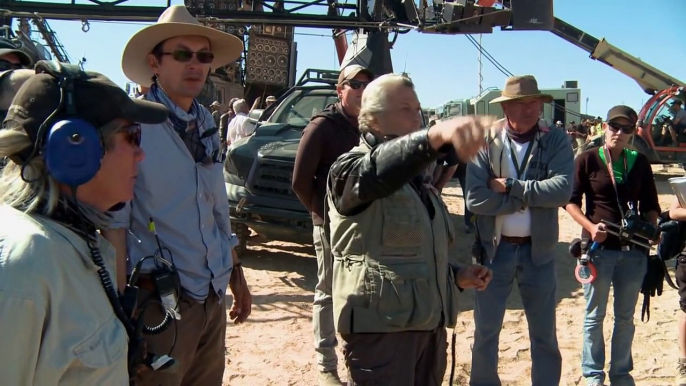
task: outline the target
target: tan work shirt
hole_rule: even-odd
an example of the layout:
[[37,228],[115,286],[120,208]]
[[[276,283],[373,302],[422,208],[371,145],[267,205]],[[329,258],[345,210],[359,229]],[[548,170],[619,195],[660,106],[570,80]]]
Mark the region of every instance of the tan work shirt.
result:
[[[0,206],[0,305],[0,383],[6,385],[128,385],[127,358],[127,338],[125,329],[114,313],[99,278],[85,241],[69,229],[41,216],[25,214],[5,205]],[[102,255],[111,277],[115,278],[114,247],[99,236]]]

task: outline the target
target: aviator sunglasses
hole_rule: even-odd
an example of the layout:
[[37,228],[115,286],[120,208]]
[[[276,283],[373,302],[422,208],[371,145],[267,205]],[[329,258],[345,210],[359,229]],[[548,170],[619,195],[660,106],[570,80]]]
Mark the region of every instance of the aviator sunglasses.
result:
[[627,134],[632,134],[635,130],[635,125],[621,125],[615,122],[608,122],[608,127],[612,132],[616,132],[621,130],[622,133]]
[[141,143],[141,129],[140,124],[135,123],[130,125],[125,126],[118,129],[117,132],[126,133],[126,141],[134,146],[139,147]]
[[371,82],[365,82],[357,80],[350,80],[344,83],[347,84],[353,89],[356,90],[362,88],[360,87],[365,87]]
[[195,56],[199,62],[204,64],[208,64],[212,62],[214,58],[214,54],[208,51],[204,51],[192,52],[194,51],[179,49],[181,50],[175,50],[172,52],[162,52],[161,55],[171,55],[173,59],[179,62],[188,62]]

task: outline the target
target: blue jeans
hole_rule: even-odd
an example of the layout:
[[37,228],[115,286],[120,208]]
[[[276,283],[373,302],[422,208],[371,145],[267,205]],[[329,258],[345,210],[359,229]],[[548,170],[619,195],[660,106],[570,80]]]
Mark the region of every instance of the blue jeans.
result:
[[475,313],[475,338],[472,355],[470,386],[497,386],[502,385],[497,372],[498,366],[499,337],[503,322],[507,300],[516,278],[518,284],[526,317],[528,321],[532,361],[532,386],[551,386],[559,384],[561,373],[561,355],[557,343],[555,310],[556,304],[556,289],[555,260],[542,265],[533,265],[530,244],[518,245],[505,242],[501,242],[492,261],[485,260],[485,265],[493,270],[493,278],[486,290],[476,292]]
[[605,317],[611,284],[614,289],[614,326],[611,341],[611,353],[609,375],[612,386],[633,386],[635,382],[629,373],[633,370],[632,354],[631,349],[635,330],[634,315],[639,294],[647,267],[647,259],[644,253],[637,251],[601,250],[592,261],[597,271],[596,279],[591,284],[584,284],[584,293],[586,304],[583,332],[582,373],[588,384],[604,381],[605,347],[603,332],[603,321]]

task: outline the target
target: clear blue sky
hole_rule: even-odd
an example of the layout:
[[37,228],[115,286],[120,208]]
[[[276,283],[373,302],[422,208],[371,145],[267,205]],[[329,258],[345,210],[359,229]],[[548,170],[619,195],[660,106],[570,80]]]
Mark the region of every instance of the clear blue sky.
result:
[[[554,6],[556,16],[598,38],[606,38],[608,42],[682,81],[686,81],[686,0],[647,1],[643,0],[556,0]],[[602,63],[591,60],[586,52],[548,32],[496,32],[482,36],[483,47],[510,72],[517,74],[532,74],[536,76],[542,89],[560,87],[565,80],[578,80],[582,93],[582,113],[586,112],[586,98],[589,97],[588,114],[603,116],[615,104],[627,104],[638,110],[648,97],[635,82]],[[478,94],[478,52],[463,35],[440,36],[413,32],[399,37],[392,51],[395,72],[407,71],[416,83],[418,95],[424,106],[435,107],[449,100],[467,98]],[[145,24],[137,23],[114,23],[92,22],[89,33],[81,32],[81,22],[59,21],[48,21],[74,62],[84,55],[87,59],[86,69],[101,72],[123,87],[127,81],[121,70],[121,55],[128,39]],[[338,68],[333,42],[328,29],[312,29],[298,28],[296,39],[298,43],[298,77],[305,68]],[[484,58],[482,74],[484,87],[502,87],[506,77]],[[134,0],[129,5],[160,5],[162,1],[149,1]],[[313,36],[303,34],[326,35]]]

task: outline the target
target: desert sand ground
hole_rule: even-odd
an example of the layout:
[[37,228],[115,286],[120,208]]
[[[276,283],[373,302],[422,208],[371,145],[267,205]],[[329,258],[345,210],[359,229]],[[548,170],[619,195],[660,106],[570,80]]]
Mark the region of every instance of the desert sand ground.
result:
[[[278,242],[260,242],[258,236],[242,260],[253,297],[254,307],[249,321],[242,325],[227,324],[226,342],[227,350],[224,385],[240,386],[293,385],[315,385],[316,374],[311,323],[311,305],[316,278],[316,264],[312,247]],[[680,315],[677,292],[666,285],[663,295],[651,299],[651,318],[647,324],[640,321],[641,295],[635,314],[636,333],[633,349],[636,385],[672,385],[678,356],[676,332],[677,320]],[[582,289],[573,276],[575,261],[567,252],[570,241],[579,235],[580,228],[564,210],[560,210],[560,242],[555,251],[558,256],[557,275],[557,331],[563,362],[561,385],[583,385],[580,368],[581,337],[584,302]],[[500,360],[499,371],[503,385],[530,385],[531,365],[527,323],[516,286],[509,300],[500,342]],[[473,339],[473,291],[465,291],[461,298],[461,309],[456,329],[457,335],[455,374],[455,385],[468,385]],[[458,231],[458,241],[464,248],[463,261],[470,262],[470,247],[474,236],[463,232],[463,204],[462,193],[457,182],[453,182],[444,191],[443,196],[451,212]],[[660,200],[663,210],[668,208],[673,196],[666,178],[684,175],[681,169],[654,167]],[[610,336],[613,322],[611,306],[604,327],[606,339]],[[344,365],[339,351],[339,373],[345,378]],[[450,361],[444,384],[448,385]]]

